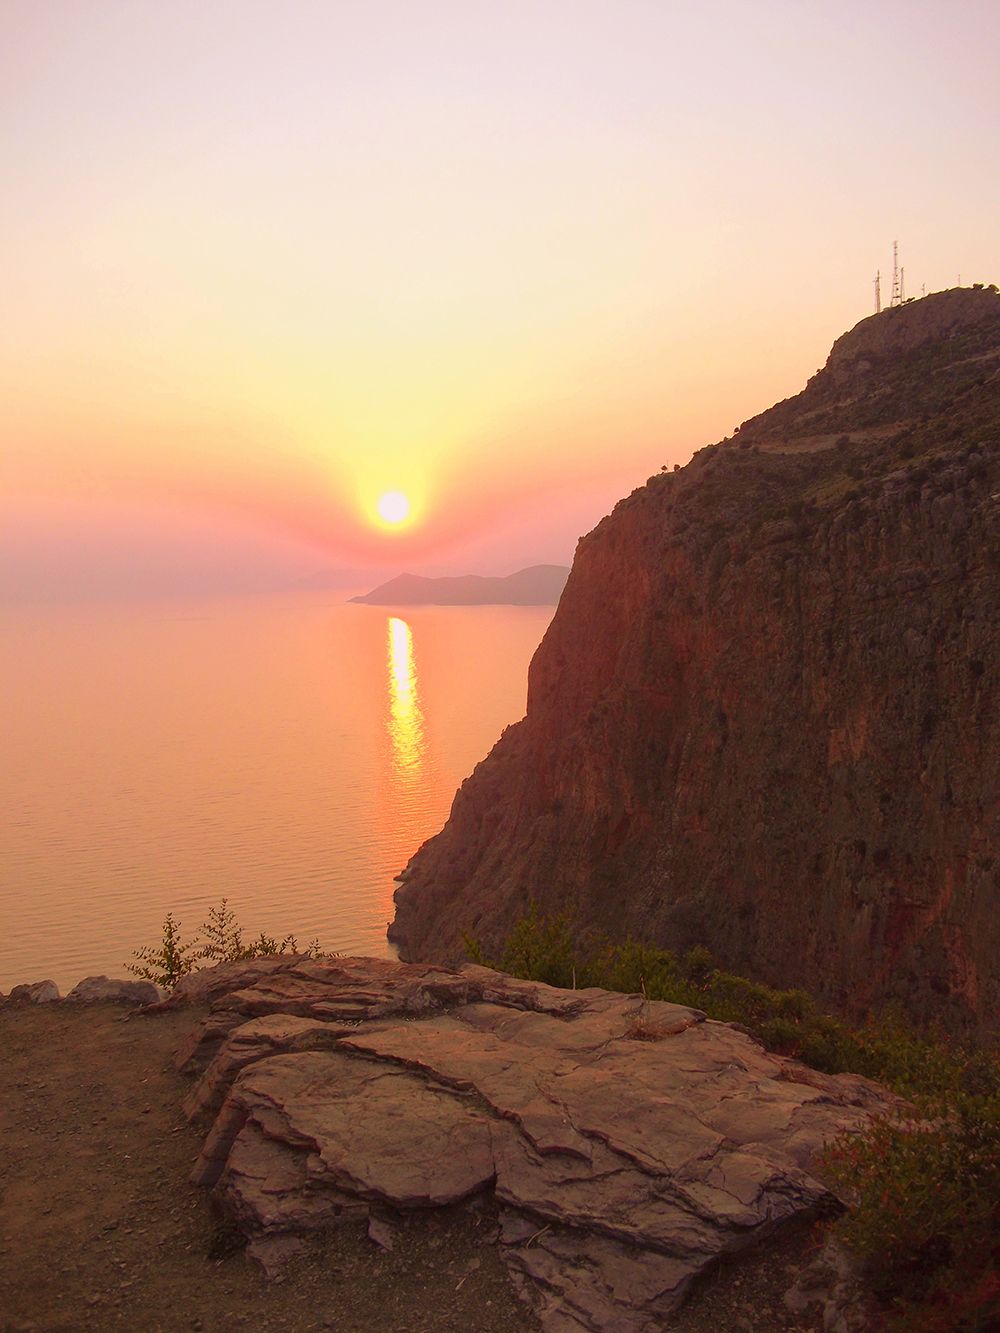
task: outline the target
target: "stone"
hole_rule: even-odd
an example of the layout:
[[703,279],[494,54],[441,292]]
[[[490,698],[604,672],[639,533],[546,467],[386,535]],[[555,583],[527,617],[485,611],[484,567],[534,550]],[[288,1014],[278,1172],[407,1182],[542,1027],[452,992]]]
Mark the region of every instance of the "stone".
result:
[[184,976],[177,981],[164,1003],[171,1008],[182,1005],[207,1003],[217,996],[244,986],[251,986],[269,975],[292,969],[304,959],[302,955],[278,954],[199,969]]
[[[471,967],[458,972],[429,965],[408,967],[390,959],[297,959],[283,956],[252,961],[262,965],[250,973],[248,964],[226,964],[185,976],[165,1002],[165,1006],[211,1001],[210,1016],[178,1052],[175,1061],[180,1072],[203,1072],[231,1032],[254,1017],[282,1015],[328,1022],[354,1023],[376,1017],[411,1016],[490,997],[493,973],[488,969]],[[507,1004],[529,1010],[547,1004],[564,1014],[583,1004],[585,992],[566,993],[567,999],[552,998],[564,994],[535,983],[512,979],[504,992]]]
[[871,1298],[865,1292],[856,1261],[837,1239],[830,1237],[814,1259],[800,1271],[795,1282],[783,1296],[784,1304],[792,1314],[802,1318],[817,1308],[825,1333],[866,1333],[878,1323],[871,1308]]
[[60,1000],[60,992],[54,982],[50,980],[45,980],[32,983],[21,984],[13,988],[8,998],[12,1002],[46,1003]]
[[162,988],[149,980],[134,980],[110,979],[106,976],[90,976],[80,981],[65,997],[68,1002],[88,1003],[106,1001],[139,1006],[162,1002],[168,993]]
[[[692,1009],[599,990],[564,991],[472,966],[457,969],[355,958],[305,961],[262,973],[253,987],[239,974],[205,979],[213,1003],[183,1062],[198,1077],[184,1106],[189,1116],[211,1123],[192,1179],[212,1190],[215,1205],[248,1239],[251,1254],[272,1276],[279,1271],[287,1243],[354,1217],[367,1218],[372,1241],[388,1249],[400,1239],[386,1219],[401,1212],[466,1207],[471,1229],[478,1226],[480,1201],[492,1197],[500,1212],[499,1250],[518,1288],[550,1333],[654,1333],[680,1304],[693,1281],[719,1260],[761,1240],[788,1222],[836,1210],[839,1204],[814,1173],[813,1160],[827,1138],[856,1130],[896,1105],[894,1098],[865,1079],[822,1075],[767,1052],[748,1035]],[[653,1042],[631,1038],[640,1009],[645,1023],[666,1035]]]
[[351,1027],[334,1023],[282,1015],[269,1015],[247,1021],[233,1029],[211,1063],[185,1099],[183,1110],[189,1119],[214,1117],[220,1109],[230,1086],[241,1069],[272,1054],[333,1047],[340,1037],[351,1032]]
[[395,1228],[383,1218],[373,1214],[369,1217],[367,1234],[370,1240],[386,1252],[390,1252],[394,1249],[396,1236]]
[[[210,1184],[218,1167],[217,1198],[233,1197],[235,1211],[246,1217],[251,1209],[260,1229],[276,1228],[290,1201],[302,1199],[314,1217],[339,1216],[343,1196],[408,1208],[451,1205],[485,1187],[495,1174],[489,1123],[461,1100],[404,1070],[335,1052],[314,1052],[271,1057],[245,1069],[237,1078],[195,1170],[195,1180]],[[323,1205],[327,1193],[333,1201],[328,1211]]]
[[287,1235],[280,1236],[258,1236],[247,1246],[246,1256],[249,1261],[259,1266],[266,1278],[271,1281],[275,1280],[281,1273],[288,1261],[303,1252],[305,1248],[305,1242],[299,1237]]

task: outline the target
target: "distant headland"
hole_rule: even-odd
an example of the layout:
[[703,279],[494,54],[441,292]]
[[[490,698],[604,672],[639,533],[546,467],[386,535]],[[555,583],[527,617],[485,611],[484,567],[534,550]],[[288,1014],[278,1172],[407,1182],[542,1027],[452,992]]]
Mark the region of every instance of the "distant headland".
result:
[[401,574],[365,594],[350,598],[351,602],[374,605],[557,605],[569,573],[568,567],[556,565],[535,565],[503,577],[467,575],[432,578],[406,573]]

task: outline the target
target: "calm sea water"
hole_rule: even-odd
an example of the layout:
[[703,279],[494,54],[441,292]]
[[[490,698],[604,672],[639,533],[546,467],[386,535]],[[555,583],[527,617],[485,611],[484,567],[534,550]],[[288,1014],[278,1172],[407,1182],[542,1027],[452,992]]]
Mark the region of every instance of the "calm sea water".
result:
[[187,934],[226,895],[247,932],[293,933],[334,950],[386,954],[385,927],[392,914],[393,878],[420,843],[442,826],[456,788],[508,724],[524,714],[527,665],[552,615],[552,608],[380,608],[340,604],[326,593],[247,600],[36,610],[6,616],[0,644],[3,661],[2,843],[0,847],[0,988],[49,976],[65,989],[87,974],[121,975],[134,947],[158,942],[162,918],[172,909]]

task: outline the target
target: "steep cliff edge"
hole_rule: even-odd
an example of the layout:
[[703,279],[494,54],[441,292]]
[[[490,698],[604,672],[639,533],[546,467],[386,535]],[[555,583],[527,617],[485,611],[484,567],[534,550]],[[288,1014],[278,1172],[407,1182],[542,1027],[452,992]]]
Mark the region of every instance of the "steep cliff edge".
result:
[[701,451],[683,471],[653,477],[581,541],[560,606],[530,668],[527,717],[509,729],[457,793],[449,821],[408,865],[390,933],[406,959],[455,959],[464,930],[494,944],[533,899],[543,911],[568,911],[580,924],[678,947],[704,942],[724,964],[780,985],[802,985],[850,1013],[896,998],[914,1015],[985,1029],[996,1023],[1000,989],[1000,296],[993,291],[960,289],[934,295],[864,321],[836,342],[826,365],[799,394],[744,424],[732,438]]

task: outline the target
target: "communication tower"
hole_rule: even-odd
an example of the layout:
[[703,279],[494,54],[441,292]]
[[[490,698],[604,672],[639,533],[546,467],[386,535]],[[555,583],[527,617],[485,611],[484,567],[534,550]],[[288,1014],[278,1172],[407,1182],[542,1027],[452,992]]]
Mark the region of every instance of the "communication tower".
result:
[[875,292],[875,310],[876,314],[880,313],[882,307],[881,302],[880,271],[877,271],[874,282]]
[[893,269],[892,292],[890,306],[894,307],[900,305],[903,299],[902,290],[902,273],[899,267],[898,260],[898,241],[894,241],[893,246]]

